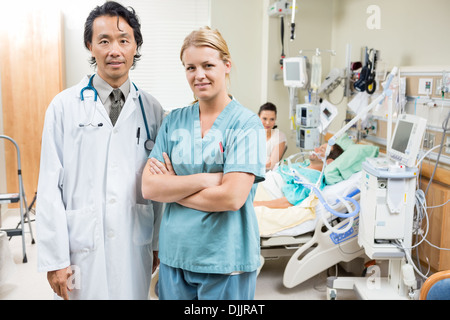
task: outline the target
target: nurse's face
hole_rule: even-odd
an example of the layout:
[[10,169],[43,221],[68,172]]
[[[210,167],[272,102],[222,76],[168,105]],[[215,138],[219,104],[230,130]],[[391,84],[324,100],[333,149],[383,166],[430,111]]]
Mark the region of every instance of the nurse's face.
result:
[[128,78],[128,73],[133,64],[133,59],[137,52],[137,45],[134,36],[133,30],[123,18],[114,16],[100,16],[94,20],[92,41],[89,47],[92,55],[96,59],[97,67],[97,71],[100,76],[113,87],[118,87],[124,83]]
[[212,48],[204,46],[200,47],[190,46],[183,52],[183,63],[186,73],[186,77],[193,93],[199,101],[209,101],[227,94],[226,79],[226,75],[230,73],[231,67],[231,63],[228,61],[225,62],[221,59],[218,51]]

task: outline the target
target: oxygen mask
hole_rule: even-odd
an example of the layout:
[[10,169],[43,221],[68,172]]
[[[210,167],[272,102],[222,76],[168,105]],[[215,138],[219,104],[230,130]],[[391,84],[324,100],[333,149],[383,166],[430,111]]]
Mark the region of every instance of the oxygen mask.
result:
[[314,156],[318,159],[322,161],[326,160],[324,159],[326,158],[322,155],[314,151],[310,151],[309,153],[310,157],[313,156]]

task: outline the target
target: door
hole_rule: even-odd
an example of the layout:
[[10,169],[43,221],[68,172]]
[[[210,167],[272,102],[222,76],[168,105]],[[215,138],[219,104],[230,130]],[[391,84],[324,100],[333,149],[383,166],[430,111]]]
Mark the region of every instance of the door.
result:
[[[63,45],[61,13],[56,9],[40,4],[40,7],[23,5],[20,9],[8,10],[8,5],[2,10],[0,22],[0,74],[1,74],[3,133],[16,141],[20,147],[22,173],[28,204],[32,200],[37,189],[42,131],[45,112],[53,97],[63,89]],[[4,148],[0,145],[0,158],[4,154],[6,173],[6,185],[8,193],[18,192],[17,165],[17,159],[14,147],[9,143],[3,143]]]

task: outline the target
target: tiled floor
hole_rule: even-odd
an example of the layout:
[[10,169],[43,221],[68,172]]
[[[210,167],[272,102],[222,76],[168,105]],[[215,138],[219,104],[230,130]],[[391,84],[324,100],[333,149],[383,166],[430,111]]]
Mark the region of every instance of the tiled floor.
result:
[[[14,262],[14,272],[10,274],[8,278],[0,282],[0,300],[46,300],[53,299],[53,293],[48,284],[45,273],[38,273],[36,265],[37,257],[37,252],[36,245],[32,245],[29,233],[27,233],[26,250],[28,261],[27,263],[22,263],[22,246],[21,237],[13,237],[8,243],[10,252]],[[255,300],[326,300],[326,281],[327,275],[326,271],[321,273],[298,286],[290,289],[283,286],[282,281],[283,271],[289,258],[280,258],[280,259],[266,261],[258,277]],[[12,210],[3,210],[7,212],[2,212],[2,228],[10,228],[15,226],[19,220],[18,214]],[[347,291],[339,298],[344,299],[354,299],[354,293]],[[34,230],[34,221],[32,224]]]

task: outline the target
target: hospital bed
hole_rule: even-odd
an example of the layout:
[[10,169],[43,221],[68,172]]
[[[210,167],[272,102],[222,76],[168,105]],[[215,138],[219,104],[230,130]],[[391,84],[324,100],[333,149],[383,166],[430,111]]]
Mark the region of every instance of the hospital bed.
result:
[[[363,255],[365,251],[358,244],[357,240],[359,220],[359,215],[351,219],[338,218],[329,212],[314,196],[310,196],[299,205],[283,209],[270,209],[266,207],[254,207],[260,228],[261,259],[262,267],[266,259],[276,259],[282,256],[291,256],[284,271],[283,282],[284,286],[291,288],[300,284],[330,267],[342,262],[348,262]],[[327,172],[330,184],[326,185],[322,191],[322,195],[333,209],[339,212],[347,212],[348,208],[339,201],[338,197],[346,196],[356,190],[360,189],[362,162],[368,157],[374,157],[378,155],[378,148],[373,146],[366,146],[349,143],[340,157],[334,161]],[[269,200],[277,195],[270,191],[272,182],[269,174],[269,183],[258,185],[255,200]],[[325,217],[328,225],[332,224],[331,231],[321,217]],[[359,202],[359,192],[352,197]],[[339,233],[334,232],[339,229]]]

